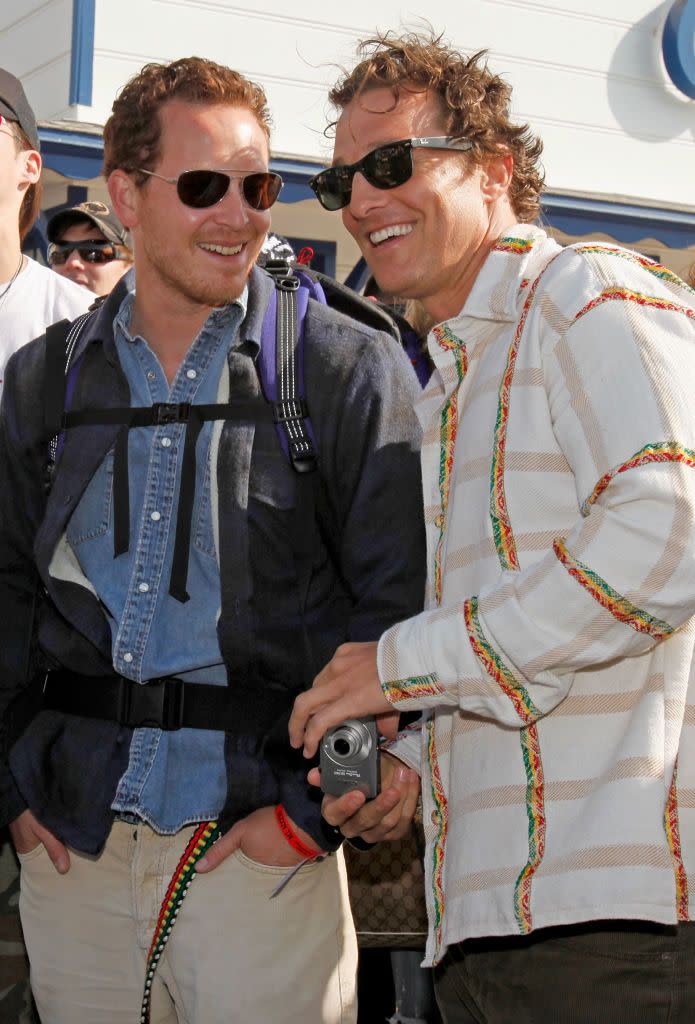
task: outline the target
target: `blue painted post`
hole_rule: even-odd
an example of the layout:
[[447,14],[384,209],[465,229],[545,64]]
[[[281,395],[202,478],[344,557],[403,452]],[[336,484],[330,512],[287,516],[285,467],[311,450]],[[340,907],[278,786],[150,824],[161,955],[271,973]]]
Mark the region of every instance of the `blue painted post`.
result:
[[88,106],[92,105],[93,85],[94,38],[95,22],[95,0],[73,0],[70,91],[69,96],[69,104],[80,104]]

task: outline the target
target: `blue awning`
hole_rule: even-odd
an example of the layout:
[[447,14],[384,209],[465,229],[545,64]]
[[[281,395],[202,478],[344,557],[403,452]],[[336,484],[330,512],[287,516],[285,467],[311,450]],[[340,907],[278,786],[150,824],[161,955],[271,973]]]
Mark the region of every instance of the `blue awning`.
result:
[[[627,245],[633,245],[644,239],[652,238],[668,248],[684,248],[695,244],[695,212],[661,208],[589,197],[572,196],[549,192],[543,195],[543,219],[548,225],[571,235],[585,235],[602,232]],[[77,181],[93,180],[101,175],[103,159],[103,143],[100,133],[48,126],[39,126],[42,153],[45,165],[67,178]],[[321,166],[311,162],[284,158],[271,159],[271,168],[281,174],[285,183],[279,202],[292,203],[314,198],[308,182]]]
[[669,248],[685,248],[695,244],[695,211],[681,211],[587,197],[580,197],[546,193],[543,197],[543,220],[549,225],[570,235],[584,235],[601,232],[629,246],[645,239],[654,239]]

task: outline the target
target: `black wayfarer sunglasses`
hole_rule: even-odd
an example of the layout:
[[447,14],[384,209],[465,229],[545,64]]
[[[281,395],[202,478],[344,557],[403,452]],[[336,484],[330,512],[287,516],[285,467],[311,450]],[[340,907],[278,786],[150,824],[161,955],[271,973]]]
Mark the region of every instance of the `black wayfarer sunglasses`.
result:
[[255,210],[264,211],[269,209],[277,199],[283,186],[282,176],[273,172],[253,172],[246,174],[232,174],[226,171],[207,169],[185,171],[173,179],[145,169],[137,169],[142,173],[176,185],[178,197],[184,205],[198,209],[210,208],[220,202],[226,194],[233,180],[239,181],[241,195],[248,206]]
[[72,252],[76,251],[83,262],[94,264],[103,264],[118,259],[130,259],[130,254],[126,247],[106,241],[102,242],[86,240],[58,243],[49,243],[47,258],[49,266],[60,266],[66,263]]
[[349,165],[339,165],[328,168],[312,178],[309,184],[323,207],[328,210],[333,211],[343,208],[350,203],[354,175],[359,171],[372,186],[385,190],[397,187],[409,180],[413,172],[412,150],[417,148],[465,151],[471,149],[473,144],[466,139],[444,136],[440,137],[421,137],[406,139],[383,145],[366,154],[361,160]]

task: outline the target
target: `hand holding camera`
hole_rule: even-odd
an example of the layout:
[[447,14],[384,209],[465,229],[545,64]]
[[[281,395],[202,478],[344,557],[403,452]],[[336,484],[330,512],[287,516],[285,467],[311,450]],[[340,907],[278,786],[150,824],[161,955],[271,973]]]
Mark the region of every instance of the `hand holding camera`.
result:
[[[408,832],[416,808],[420,790],[420,780],[418,774],[388,752],[382,751],[380,755],[380,793],[373,799],[366,800],[363,793],[353,789],[340,796],[324,795],[322,806],[322,812],[327,822],[340,830],[346,838],[360,837],[370,843],[400,839]],[[320,786],[319,768],[310,770],[308,778],[311,784]]]

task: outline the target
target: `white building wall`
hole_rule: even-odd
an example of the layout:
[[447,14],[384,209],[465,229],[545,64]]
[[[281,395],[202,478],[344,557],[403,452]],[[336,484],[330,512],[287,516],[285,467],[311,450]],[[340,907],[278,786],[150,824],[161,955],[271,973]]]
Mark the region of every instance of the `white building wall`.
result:
[[21,79],[28,98],[39,119],[59,112],[63,113],[68,109],[70,78],[72,19],[72,0],[0,0],[0,66],[10,71]]
[[[538,0],[431,0],[426,13],[434,27],[467,52],[489,47],[491,67],[507,76],[514,88],[514,114],[543,136],[548,189],[622,197],[631,201],[695,209],[695,102],[686,100],[669,82],[661,63],[661,31],[671,0]],[[323,134],[329,112],[325,94],[337,75],[336,64],[353,62],[355,41],[378,28],[421,25],[419,9],[391,0],[356,0],[340,5],[311,0],[292,5],[283,0],[262,0],[254,6],[230,0],[96,0],[93,106],[68,108],[72,0],[4,0],[0,5],[0,64],[20,75],[40,119],[66,115],[103,124],[117,90],[146,62],[197,53],[231,65],[264,84],[275,119],[274,150],[275,154],[324,162],[331,149]]]

